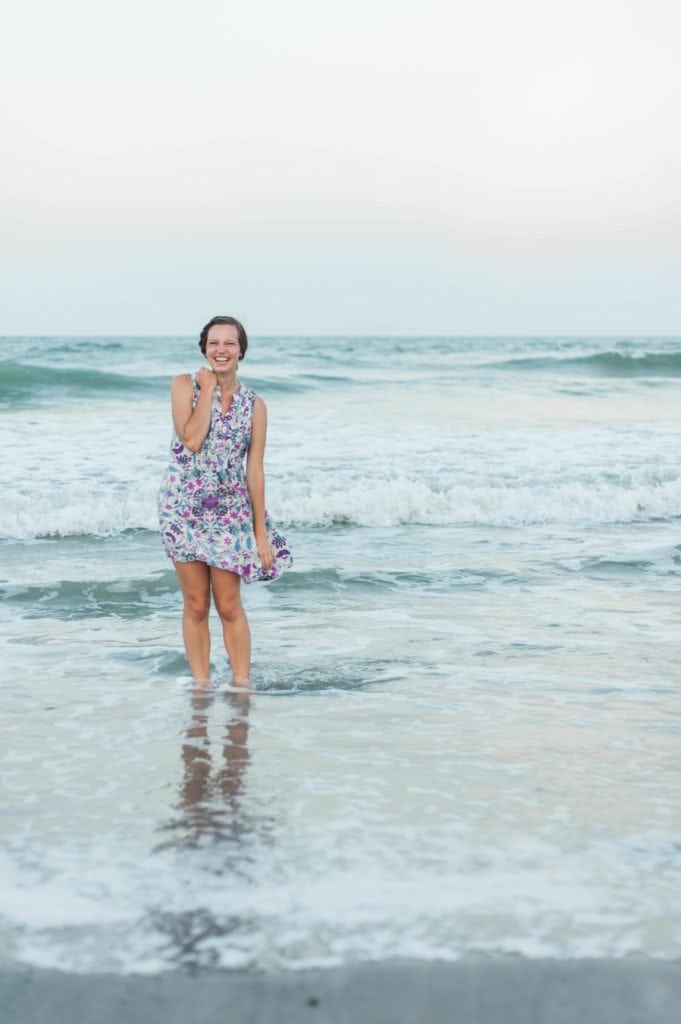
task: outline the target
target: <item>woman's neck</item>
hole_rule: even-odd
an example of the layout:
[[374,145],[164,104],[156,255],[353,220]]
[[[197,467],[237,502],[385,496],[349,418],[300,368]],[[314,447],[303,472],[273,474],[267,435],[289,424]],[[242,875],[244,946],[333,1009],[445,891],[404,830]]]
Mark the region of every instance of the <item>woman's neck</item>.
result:
[[233,371],[223,374],[218,373],[217,375],[218,385],[223,393],[237,390],[239,383],[235,369]]

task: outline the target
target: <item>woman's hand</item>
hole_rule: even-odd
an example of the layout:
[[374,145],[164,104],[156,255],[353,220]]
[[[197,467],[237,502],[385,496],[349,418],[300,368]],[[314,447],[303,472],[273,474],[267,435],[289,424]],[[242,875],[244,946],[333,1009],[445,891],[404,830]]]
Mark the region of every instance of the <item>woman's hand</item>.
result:
[[264,571],[268,571],[273,567],[275,559],[274,552],[266,537],[257,539],[256,540],[258,552],[262,567]]
[[216,373],[203,366],[198,372],[196,380],[198,388],[203,391],[213,392],[218,384],[218,381]]

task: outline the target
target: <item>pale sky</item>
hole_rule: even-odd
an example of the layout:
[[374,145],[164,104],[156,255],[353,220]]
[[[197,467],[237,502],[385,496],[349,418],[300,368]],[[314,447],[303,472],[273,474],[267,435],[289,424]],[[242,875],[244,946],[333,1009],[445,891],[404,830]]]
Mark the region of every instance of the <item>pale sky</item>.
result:
[[677,0],[343,0],[194,0],[0,0],[0,334],[193,334],[214,313],[236,314],[253,334],[681,334],[681,6]]

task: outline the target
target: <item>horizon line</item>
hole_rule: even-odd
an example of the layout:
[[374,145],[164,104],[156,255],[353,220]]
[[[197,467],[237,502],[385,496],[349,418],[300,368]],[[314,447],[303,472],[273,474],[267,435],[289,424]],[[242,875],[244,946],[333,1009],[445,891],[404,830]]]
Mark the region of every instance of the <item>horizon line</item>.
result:
[[[471,339],[502,338],[565,338],[569,339],[596,338],[681,338],[681,333],[664,332],[646,333],[615,332],[607,333],[581,333],[575,334],[564,332],[532,333],[514,332],[510,333],[488,332],[472,334],[467,332],[461,333],[380,333],[376,332],[356,333],[263,333],[249,332],[249,338],[269,339],[274,338],[417,338],[431,339],[438,338],[467,338]],[[0,334],[0,341],[18,338],[53,338],[57,339],[74,338],[174,338],[191,339],[198,338],[200,331],[194,334],[176,333],[125,333],[121,332],[98,334],[89,332],[79,333],[61,333],[49,334],[42,332],[20,332],[8,334]]]

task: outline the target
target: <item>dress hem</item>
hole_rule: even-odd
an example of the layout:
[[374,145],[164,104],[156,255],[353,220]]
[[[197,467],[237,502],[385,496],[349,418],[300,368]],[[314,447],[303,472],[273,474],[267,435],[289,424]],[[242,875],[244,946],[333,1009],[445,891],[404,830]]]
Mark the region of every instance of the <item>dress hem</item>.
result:
[[272,574],[265,574],[263,570],[250,575],[247,575],[239,571],[238,567],[233,567],[209,562],[205,559],[201,558],[178,558],[166,552],[167,556],[173,563],[188,564],[194,562],[198,562],[205,565],[210,568],[217,568],[237,575],[244,583],[248,584],[256,582],[271,582],[279,578],[283,573],[291,565],[290,561],[277,569],[276,573]]

